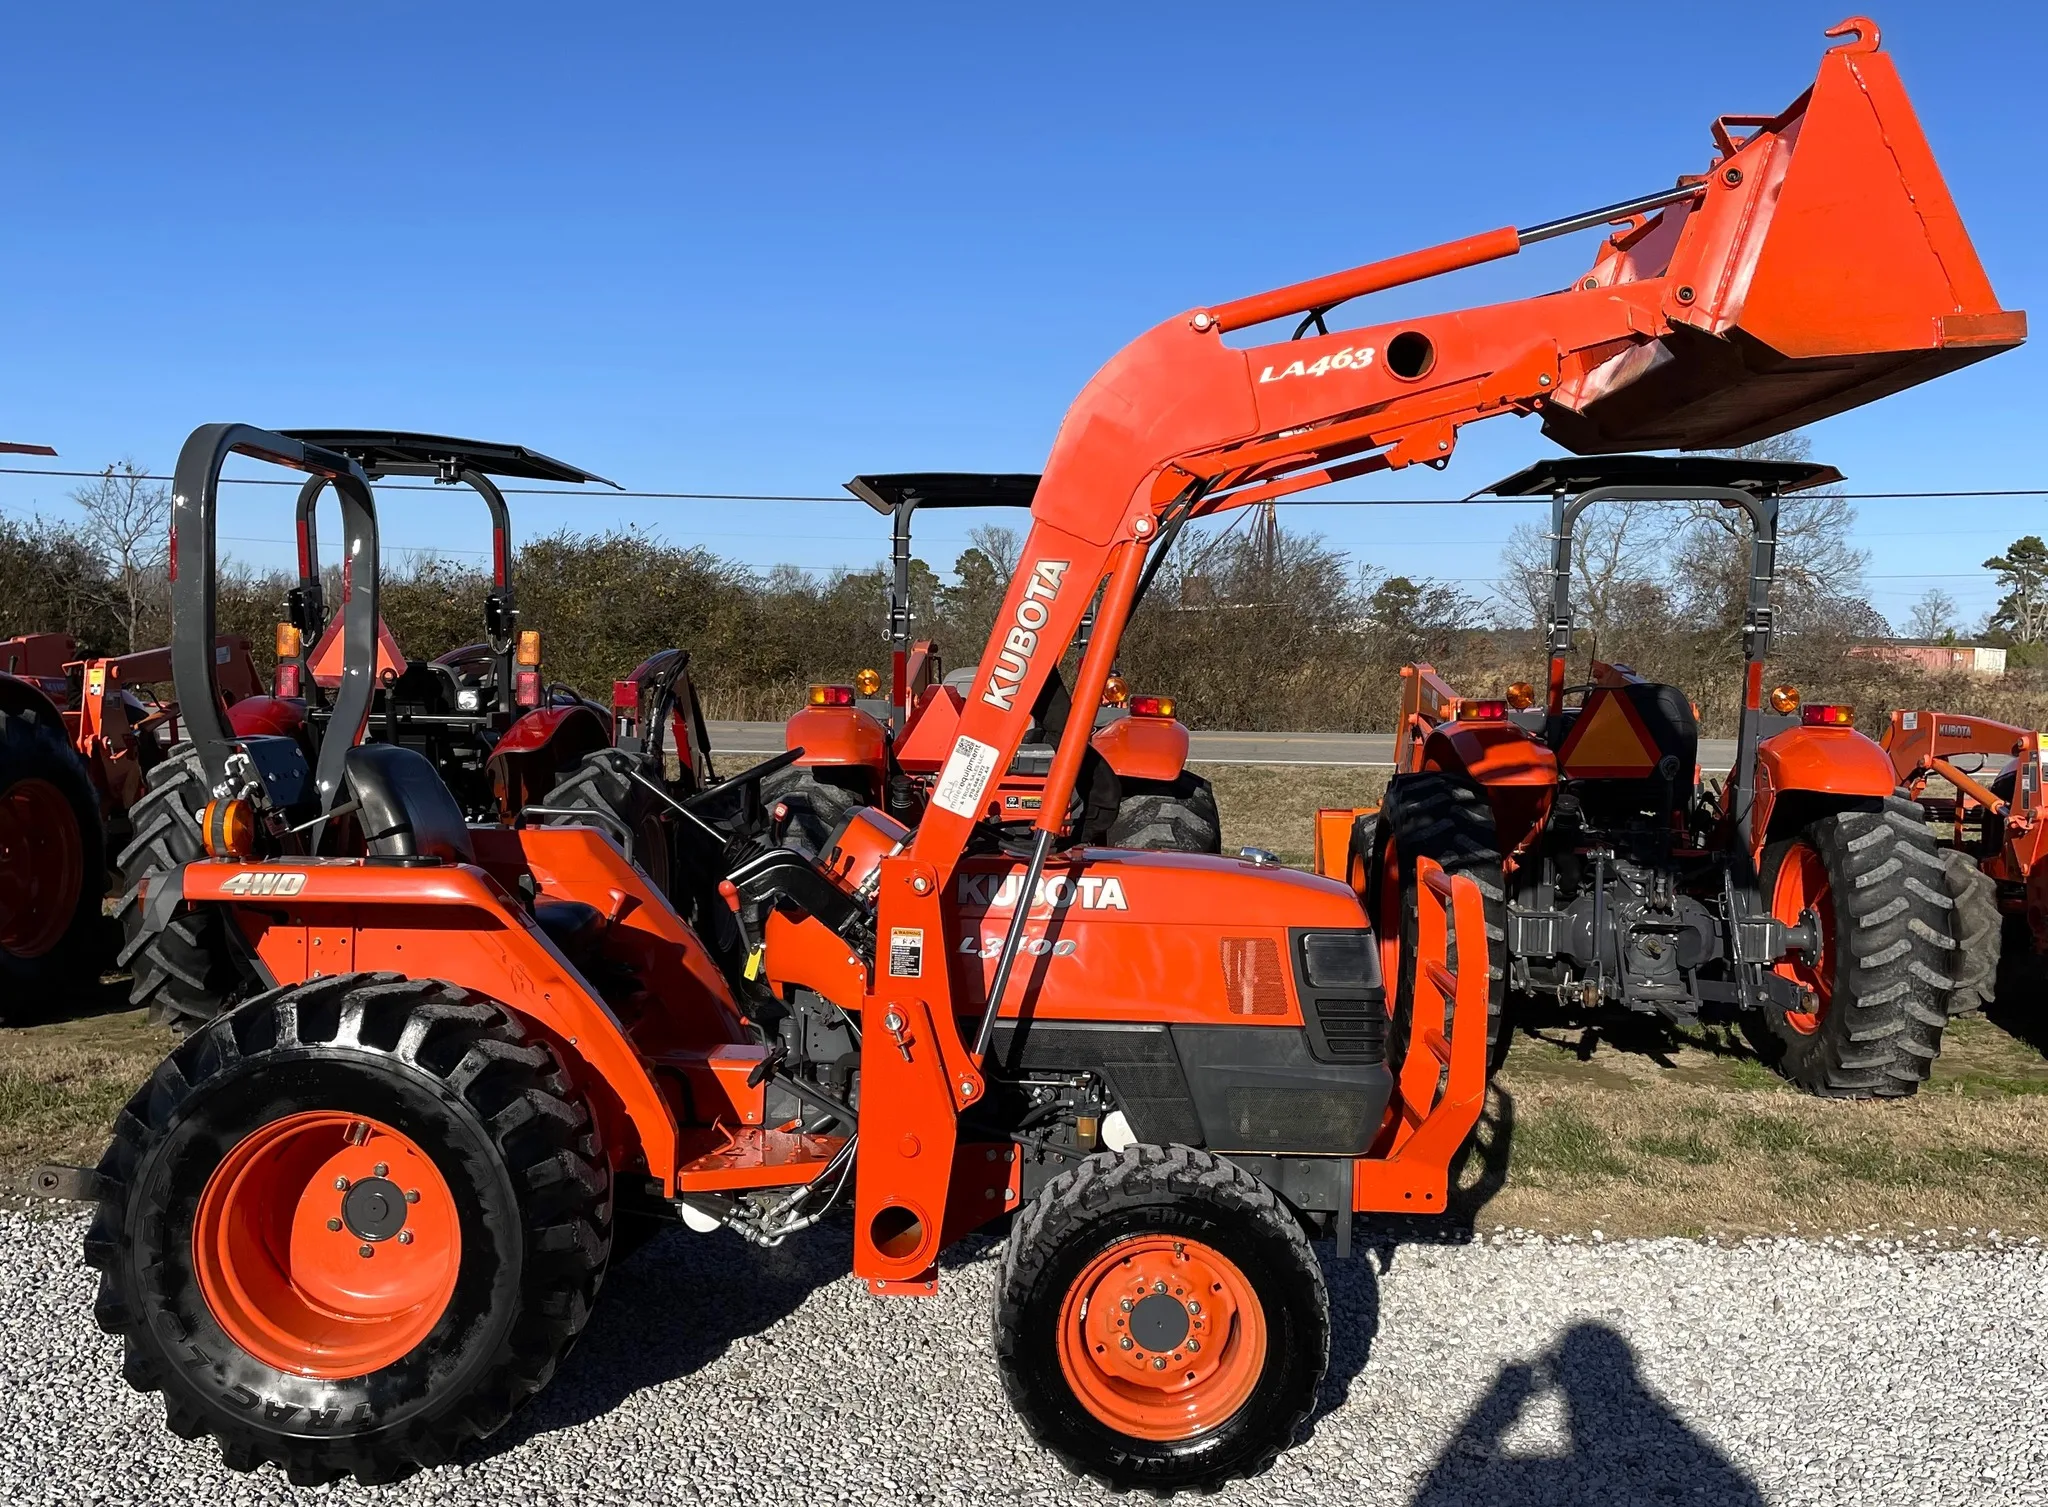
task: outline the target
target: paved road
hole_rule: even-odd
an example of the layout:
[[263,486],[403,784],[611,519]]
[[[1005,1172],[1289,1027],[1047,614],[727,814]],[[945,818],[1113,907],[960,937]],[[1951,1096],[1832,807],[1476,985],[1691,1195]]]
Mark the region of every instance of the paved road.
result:
[[[1299,765],[1381,768],[1392,767],[1393,735],[1222,731],[1193,732],[1191,762],[1214,764]],[[765,758],[784,747],[781,722],[711,722],[714,753]],[[1734,757],[1734,740],[1701,740],[1702,763],[1712,772],[1726,771]]]
[[[1326,1268],[1334,1307],[1331,1375],[1309,1436],[1265,1475],[1208,1501],[1319,1507],[1532,1507],[1685,1502],[1717,1507],[2048,1503],[2048,1253],[2037,1247],[1938,1253],[1783,1240],[1719,1246],[1675,1240],[1594,1244],[1518,1240],[1460,1246],[1386,1245]],[[0,1213],[0,1501],[18,1507],[124,1503],[201,1507],[714,1504],[1112,1504],[1122,1502],[1072,1478],[1026,1436],[1007,1406],[988,1348],[993,1259],[964,1249],[933,1299],[874,1299],[846,1275],[847,1230],[831,1224],[763,1253],[726,1236],[667,1235],[611,1272],[589,1329],[546,1390],[502,1431],[446,1466],[390,1487],[293,1491],[275,1469],[229,1473],[211,1441],[183,1442],[165,1431],[160,1401],[123,1385],[119,1350],[91,1322],[92,1276],[77,1259],[84,1220]]]

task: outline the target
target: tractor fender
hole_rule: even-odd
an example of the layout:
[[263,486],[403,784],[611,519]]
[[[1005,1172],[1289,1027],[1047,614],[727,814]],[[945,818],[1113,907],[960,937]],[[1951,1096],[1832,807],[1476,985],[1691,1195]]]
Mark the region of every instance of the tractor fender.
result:
[[1175,718],[1123,716],[1094,732],[1090,742],[1119,779],[1171,783],[1183,773],[1190,747],[1189,730]]
[[229,728],[238,737],[271,735],[302,738],[305,716],[303,701],[258,694],[236,701],[226,710]]
[[[673,1190],[680,1119],[640,1047],[528,912],[481,867],[397,868],[362,863],[287,861],[198,861],[176,872],[182,888],[159,896],[156,880],[147,899],[226,909],[271,980],[283,986],[338,972],[387,972],[442,979],[484,993],[518,1014],[574,1066],[622,1168],[642,1169]],[[613,945],[645,967],[661,961],[662,1017],[680,1022],[676,1039],[659,1044],[679,1058],[751,1040],[718,970],[680,921],[601,834],[583,828],[533,829],[519,834],[545,895],[607,899],[615,913]]]
[[496,743],[485,767],[503,812],[509,819],[535,798],[544,797],[554,786],[559,776],[579,763],[586,755],[610,744],[610,731],[603,716],[587,704],[540,708],[521,716]]
[[786,724],[785,747],[805,749],[798,767],[864,768],[872,773],[875,792],[881,789],[887,778],[887,738],[885,728],[874,716],[857,707],[805,707],[793,715]]
[[1423,746],[1421,768],[1462,775],[1485,791],[1494,814],[1496,831],[1503,853],[1518,852],[1546,821],[1559,778],[1556,755],[1547,745],[1510,723],[1447,722],[1431,730]]
[[1897,789],[1898,775],[1890,756],[1878,743],[1855,729],[1798,726],[1764,739],[1758,746],[1751,829],[1756,858],[1760,861],[1763,849],[1778,828],[1804,825],[1820,813],[1853,802],[1888,798]]
[[58,707],[52,698],[30,681],[0,671],[0,713],[15,715],[33,714],[39,718],[47,718],[48,724],[61,732],[65,728]]

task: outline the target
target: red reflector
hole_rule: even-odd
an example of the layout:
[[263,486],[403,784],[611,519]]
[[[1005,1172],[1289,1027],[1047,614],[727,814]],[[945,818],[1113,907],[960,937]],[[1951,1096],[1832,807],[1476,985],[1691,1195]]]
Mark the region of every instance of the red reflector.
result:
[[1472,722],[1491,722],[1506,721],[1507,705],[1505,700],[1461,700],[1458,706],[1457,720]]
[[635,711],[639,708],[640,694],[640,684],[634,680],[622,680],[614,682],[612,690],[612,703],[615,710],[622,711]]
[[1809,726],[1840,726],[1845,727],[1853,725],[1853,706],[1838,704],[1807,705],[1802,712],[1802,724]]
[[298,698],[301,694],[301,667],[295,663],[281,663],[276,667],[275,682],[275,695],[280,698]]
[[518,705],[525,708],[533,708],[539,705],[541,697],[541,678],[538,670],[527,670],[517,674],[515,680],[515,699]]
[[808,693],[808,704],[813,707],[836,707],[849,708],[855,706],[855,692],[853,687],[838,685],[812,685]]
[[1173,697],[1148,695],[1137,695],[1129,698],[1126,706],[1131,716],[1170,719],[1175,715],[1175,703]]

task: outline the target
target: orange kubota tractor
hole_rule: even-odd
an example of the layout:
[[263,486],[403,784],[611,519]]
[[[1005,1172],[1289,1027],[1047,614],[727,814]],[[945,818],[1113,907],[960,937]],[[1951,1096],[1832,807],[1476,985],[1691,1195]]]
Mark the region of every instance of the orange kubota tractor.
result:
[[[682,804],[680,827],[723,866],[733,910],[768,909],[745,973],[728,976],[602,830],[471,827],[430,766],[413,751],[343,738],[367,716],[375,630],[374,575],[343,606],[347,673],[319,760],[194,724],[213,797],[205,818],[212,854],[150,883],[146,914],[217,913],[277,984],[191,1036],[128,1104],[97,1172],[49,1170],[43,1185],[96,1198],[85,1258],[102,1272],[96,1317],[125,1341],[128,1381],[163,1394],[171,1428],[216,1436],[231,1467],[276,1462],[298,1483],[441,1463],[543,1386],[591,1312],[621,1218],[663,1215],[771,1245],[851,1200],[851,1265],[876,1293],[932,1292],[942,1249],[973,1229],[1009,1222],[994,1281],[992,1350],[1010,1399],[1034,1435],[1073,1467],[1122,1488],[1203,1489],[1264,1468],[1310,1417],[1328,1359],[1330,1313],[1310,1233],[1347,1235],[1354,1213],[1443,1211],[1450,1166],[1484,1099],[1486,973],[1447,967],[1447,942],[1485,932],[1477,884],[1419,861],[1413,1007],[1390,1023],[1367,915],[1348,885],[1255,860],[1071,845],[1067,815],[1091,728],[1068,720],[1025,857],[1005,849],[995,783],[1017,753],[1051,669],[1101,592],[1072,699],[1098,704],[1148,562],[1189,520],[1346,474],[1444,457],[1464,421],[1528,411],[1580,449],[1725,444],[1835,410],[2013,344],[2021,331],[1985,288],[1874,29],[1864,24],[1790,110],[1721,127],[1712,172],[1629,204],[1525,232],[1505,231],[1168,318],[1113,357],[1071,405],[1032,506],[1033,525],[932,795],[914,831],[869,806],[850,816],[823,862],[753,842],[745,807],[791,752]],[[1471,262],[1566,228],[1621,221],[1584,286],[1522,302],[1244,348],[1222,336]],[[193,436],[179,462],[180,536],[201,550],[220,463],[238,448],[332,477],[352,553],[376,548],[373,503],[360,467],[311,445],[231,425]],[[346,804],[370,837],[362,857],[322,857],[321,829]],[[177,644],[202,704],[204,623]]]
[[[1781,497],[1842,479],[1832,467],[1799,462],[1621,455],[1543,461],[1488,489],[1497,495],[1552,497],[1548,696],[1537,706],[1527,685],[1500,701],[1458,697],[1426,664],[1405,668],[1394,777],[1377,812],[1319,812],[1320,866],[1355,883],[1375,920],[1399,1015],[1413,970],[1401,947],[1404,904],[1419,857],[1474,878],[1487,894],[1493,1059],[1505,1053],[1508,1000],[1541,995],[1589,1017],[1619,1010],[1689,1024],[1718,1015],[1742,1020],[1767,1062],[1813,1093],[1895,1097],[1916,1091],[1937,1054],[1959,968],[1955,908],[1934,843],[1877,744],[1853,728],[1849,707],[1802,704],[1790,684],[1763,694]],[[1753,537],[1743,631],[1744,691],[1733,767],[1717,790],[1703,785],[1694,706],[1683,691],[1595,659],[1586,684],[1567,685],[1574,630],[1571,592],[1575,525],[1585,509],[1602,501],[1716,501],[1747,516]]]
[[[935,641],[912,638],[911,539],[913,517],[923,509],[1029,508],[1041,478],[1030,474],[907,473],[856,477],[846,489],[892,519],[892,578],[890,598],[891,683],[884,702],[879,677],[863,670],[873,683],[812,686],[807,703],[786,724],[786,746],[804,750],[796,765],[769,780],[765,792],[794,836],[819,847],[850,811],[861,805],[879,805],[900,821],[916,825],[953,744],[957,724],[975,673],[971,667],[946,673]],[[1126,849],[1220,852],[1220,818],[1211,784],[1185,766],[1191,741],[1168,696],[1132,693],[1114,674],[1096,716],[1078,788],[1078,830],[1083,839]],[[1036,819],[1054,749],[1073,707],[1057,667],[1040,693],[1023,746],[995,787],[1005,813],[1021,829]]]

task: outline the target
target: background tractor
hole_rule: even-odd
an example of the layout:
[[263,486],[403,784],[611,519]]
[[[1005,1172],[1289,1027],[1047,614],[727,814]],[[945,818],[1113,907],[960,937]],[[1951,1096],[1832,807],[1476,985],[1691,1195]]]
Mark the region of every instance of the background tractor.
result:
[[[483,639],[422,660],[409,659],[387,624],[378,619],[369,716],[358,737],[418,751],[438,771],[471,821],[595,821],[610,826],[664,891],[682,883],[669,844],[670,817],[659,794],[688,794],[710,775],[708,737],[682,650],[652,656],[614,688],[612,709],[543,678],[540,630],[522,625],[513,580],[509,508],[493,477],[613,484],[524,447],[408,432],[311,429],[287,431],[287,437],[357,463],[369,479],[412,475],[472,489],[485,504],[491,523],[492,582],[482,606]],[[199,914],[153,931],[144,927],[137,899],[146,880],[204,854],[202,822],[211,789],[194,741],[168,750],[147,768],[147,788],[133,804],[133,835],[118,854],[124,963],[133,971],[133,997],[156,1018],[180,1027],[207,1017],[260,982],[243,948]],[[229,727],[236,735],[293,738],[309,760],[319,757],[344,689],[342,618],[331,615],[320,561],[317,505],[331,479],[316,473],[301,487],[296,505],[298,580],[286,600],[271,694],[259,695],[245,645],[215,669]],[[337,582],[344,603],[383,567],[378,560],[345,553]],[[330,852],[347,850],[361,842],[360,821],[346,811],[325,838]],[[217,584],[210,565],[186,554],[182,572],[205,571],[204,617],[211,621]],[[194,602],[179,631],[202,616]],[[153,655],[167,674],[172,650]],[[660,790],[651,790],[634,775],[649,775]]]
[[[1625,455],[1540,462],[1489,489],[1494,495],[1552,497],[1548,692],[1539,706],[1525,685],[1502,701],[1458,697],[1425,665],[1405,669],[1395,778],[1376,813],[1324,812],[1326,858],[1336,854],[1378,923],[1397,1013],[1405,1011],[1414,966],[1402,938],[1420,857],[1475,879],[1487,896],[1487,953],[1494,991],[1488,1041],[1495,1062],[1507,1048],[1507,1000],[1538,995],[1589,1015],[1614,1009],[1690,1025],[1707,1016],[1739,1016],[1768,1063],[1813,1093],[1862,1097],[1912,1094],[1937,1056],[1958,966],[1954,895],[1916,807],[1898,795],[1891,761],[1839,705],[1802,705],[1790,685],[1763,695],[1780,497],[1841,478],[1833,468],[1805,463]],[[1683,691],[1595,660],[1588,682],[1571,686],[1573,527],[1586,507],[1606,500],[1712,500],[1746,515],[1752,534],[1743,632],[1744,690],[1734,766],[1717,788],[1702,781],[1695,707]],[[1330,828],[1350,829],[1341,851]]]
[[[796,765],[770,781],[769,795],[784,801],[789,829],[818,852],[850,811],[863,804],[882,807],[898,820],[914,826],[954,745],[956,727],[975,673],[971,667],[946,672],[937,642],[913,636],[911,535],[914,515],[924,509],[1029,508],[1041,479],[1033,474],[905,473],[855,477],[846,489],[892,520],[892,568],[889,613],[891,669],[886,698],[878,675],[853,686],[816,685],[786,728],[786,746],[804,750]],[[1169,695],[1134,694],[1114,675],[1093,723],[1079,794],[1078,840],[1117,847],[1214,853],[1221,850],[1220,818],[1211,784],[1185,767],[1190,739]],[[1004,811],[1020,829],[1036,819],[1053,753],[1073,708],[1062,677],[1056,670],[1033,708],[1033,724],[998,785]],[[1085,624],[1078,642],[1085,649],[1089,630]]]

